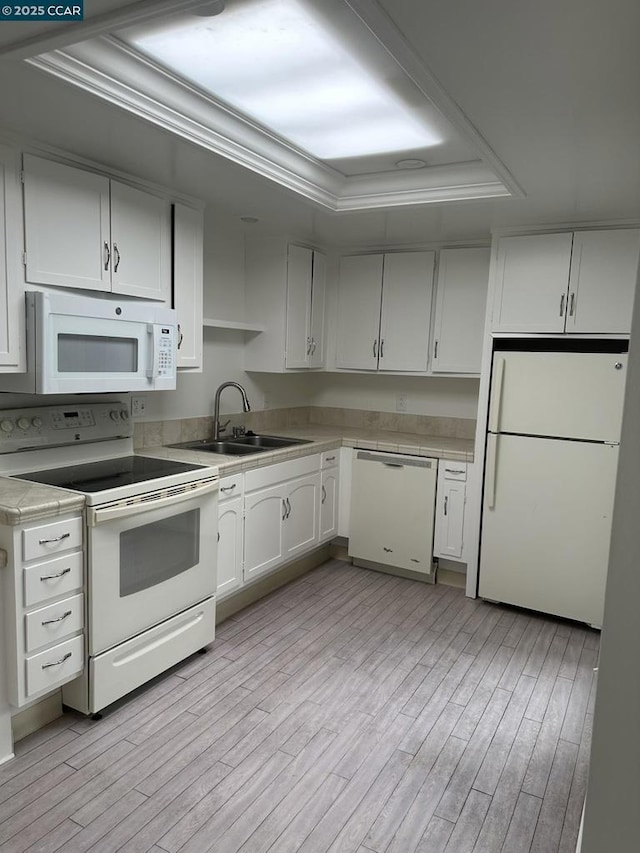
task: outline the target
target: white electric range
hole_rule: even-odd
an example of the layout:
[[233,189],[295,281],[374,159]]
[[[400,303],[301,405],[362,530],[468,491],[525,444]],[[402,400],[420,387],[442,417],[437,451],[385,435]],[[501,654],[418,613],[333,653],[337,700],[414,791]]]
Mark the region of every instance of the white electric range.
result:
[[215,611],[218,474],[215,468],[134,454],[128,403],[116,402],[63,406],[41,406],[0,412],[0,474],[68,490],[85,495],[85,530],[87,605],[87,660],[83,675],[63,688],[64,703],[85,713],[94,714],[215,639]]

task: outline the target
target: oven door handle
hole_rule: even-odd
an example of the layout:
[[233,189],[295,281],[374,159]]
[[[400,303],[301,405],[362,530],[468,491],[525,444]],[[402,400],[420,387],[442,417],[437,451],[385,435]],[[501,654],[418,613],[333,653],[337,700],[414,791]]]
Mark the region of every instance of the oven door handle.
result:
[[205,480],[190,485],[178,493],[166,496],[151,497],[146,499],[131,502],[125,499],[106,507],[87,507],[87,524],[91,527],[118,519],[134,516],[144,512],[163,508],[177,504],[184,501],[193,499],[218,490],[219,479],[217,478]]

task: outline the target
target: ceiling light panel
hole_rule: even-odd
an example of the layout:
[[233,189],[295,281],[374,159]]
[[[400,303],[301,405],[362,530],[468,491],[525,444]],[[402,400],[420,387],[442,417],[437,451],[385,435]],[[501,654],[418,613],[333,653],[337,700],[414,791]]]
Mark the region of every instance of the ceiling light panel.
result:
[[380,77],[370,71],[357,50],[332,27],[330,21],[315,11],[310,0],[238,0],[227,3],[224,12],[210,19],[182,16],[148,30],[137,28],[118,34],[130,45],[163,66],[320,160],[356,157],[428,148],[440,144],[443,138]]

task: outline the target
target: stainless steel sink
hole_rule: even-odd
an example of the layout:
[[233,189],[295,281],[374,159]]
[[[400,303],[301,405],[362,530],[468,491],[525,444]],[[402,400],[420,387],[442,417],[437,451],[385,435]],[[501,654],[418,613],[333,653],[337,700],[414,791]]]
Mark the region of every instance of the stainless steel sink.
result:
[[207,439],[167,445],[172,448],[193,450],[230,455],[247,455],[295,445],[309,443],[308,440],[284,437],[252,434],[240,436],[232,439],[217,441]]

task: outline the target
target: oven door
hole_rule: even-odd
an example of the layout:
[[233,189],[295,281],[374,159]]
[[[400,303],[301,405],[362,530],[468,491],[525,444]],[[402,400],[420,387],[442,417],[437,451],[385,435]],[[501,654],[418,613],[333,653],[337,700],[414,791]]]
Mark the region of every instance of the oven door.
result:
[[170,488],[134,499],[126,499],[87,509],[88,543],[89,655],[94,656],[136,635],[214,594],[216,589],[217,511],[218,479],[216,478]]

